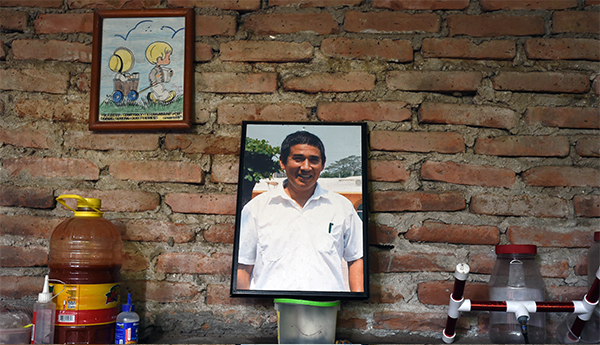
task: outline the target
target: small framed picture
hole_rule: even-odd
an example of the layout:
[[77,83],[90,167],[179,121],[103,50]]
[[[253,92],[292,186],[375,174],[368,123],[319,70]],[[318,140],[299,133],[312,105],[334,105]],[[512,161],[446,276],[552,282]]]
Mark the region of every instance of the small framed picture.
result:
[[165,129],[186,129],[191,127],[191,118],[193,101],[194,17],[193,9],[154,9],[150,10],[101,10],[94,13],[91,90],[89,126],[90,130],[142,130]]
[[232,297],[274,297],[324,299],[368,299],[368,222],[366,125],[361,123],[306,123],[244,122],[242,126],[242,145],[240,162],[231,291]]

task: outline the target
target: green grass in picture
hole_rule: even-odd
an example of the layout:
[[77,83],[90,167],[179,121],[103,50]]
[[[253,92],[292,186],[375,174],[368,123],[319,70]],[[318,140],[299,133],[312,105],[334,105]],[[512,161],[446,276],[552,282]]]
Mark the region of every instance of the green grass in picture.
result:
[[110,100],[106,100],[99,105],[99,114],[138,114],[142,112],[150,114],[157,113],[170,113],[181,112],[183,108],[183,96],[179,95],[172,103],[166,105],[162,104],[146,103],[141,104],[139,103],[122,104],[118,105]]

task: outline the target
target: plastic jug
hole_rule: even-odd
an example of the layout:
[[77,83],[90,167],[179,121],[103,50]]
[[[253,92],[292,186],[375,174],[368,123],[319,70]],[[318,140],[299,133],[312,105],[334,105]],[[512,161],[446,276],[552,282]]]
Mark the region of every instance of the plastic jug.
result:
[[333,344],[335,340],[337,313],[340,307],[340,301],[323,302],[293,299],[281,299],[274,300],[278,318],[278,343],[283,344]]
[[[102,200],[93,198],[84,198],[77,195],[61,195],[56,200],[74,212],[74,217],[61,222],[53,232],[50,241],[49,264],[49,278],[64,282],[65,284],[52,284],[55,294],[60,292],[56,298],[56,314],[55,343],[86,344],[109,344],[114,342],[116,318],[119,312],[118,307],[120,300],[120,270],[122,263],[122,242],[120,234],[111,222],[103,218],[100,209]],[[72,209],[64,202],[65,199],[77,199],[77,210]]]
[[[537,264],[535,260],[537,249],[535,245],[497,245],[496,250],[497,257],[489,283],[489,296],[491,301],[545,301],[545,285]],[[525,343],[525,339],[521,332],[521,328],[514,313],[500,312],[490,312],[490,338],[493,343]],[[529,343],[546,343],[546,330],[545,313],[532,313],[527,323]]]

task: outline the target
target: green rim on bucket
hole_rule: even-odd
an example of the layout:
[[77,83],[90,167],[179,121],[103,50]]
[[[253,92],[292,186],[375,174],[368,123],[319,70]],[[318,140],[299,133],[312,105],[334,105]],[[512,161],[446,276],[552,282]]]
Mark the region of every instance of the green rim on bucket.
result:
[[312,306],[323,307],[331,307],[340,305],[340,301],[333,301],[323,302],[304,300],[297,299],[293,299],[277,298],[279,299],[274,299],[274,303],[279,303],[296,304]]

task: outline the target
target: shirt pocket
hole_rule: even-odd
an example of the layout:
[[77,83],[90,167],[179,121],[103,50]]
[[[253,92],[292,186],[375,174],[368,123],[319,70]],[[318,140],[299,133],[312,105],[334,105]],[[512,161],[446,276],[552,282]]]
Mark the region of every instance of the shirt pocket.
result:
[[290,251],[290,240],[283,229],[279,228],[269,228],[264,230],[260,237],[259,235],[258,246],[258,250],[264,261],[269,262],[278,262],[285,254],[285,253]]
[[341,239],[342,233],[341,234],[342,229],[341,225],[336,226],[334,223],[330,223],[325,226],[327,227],[319,226],[315,226],[312,233],[311,240],[313,247],[317,251],[322,254],[327,255],[331,255],[335,253],[337,249],[337,245]]

